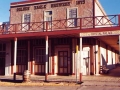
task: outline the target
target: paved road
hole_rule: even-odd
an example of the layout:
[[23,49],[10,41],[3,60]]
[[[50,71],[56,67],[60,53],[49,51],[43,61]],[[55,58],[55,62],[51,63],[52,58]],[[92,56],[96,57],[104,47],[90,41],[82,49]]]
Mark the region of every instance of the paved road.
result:
[[30,87],[22,87],[18,86],[16,87],[0,87],[0,90],[120,90],[120,87],[114,87],[112,86],[113,87],[109,86],[47,86],[33,87],[28,86]]
[[16,86],[18,87],[0,87],[0,90],[77,90],[78,87],[72,86],[47,86],[33,87],[29,86],[25,87]]

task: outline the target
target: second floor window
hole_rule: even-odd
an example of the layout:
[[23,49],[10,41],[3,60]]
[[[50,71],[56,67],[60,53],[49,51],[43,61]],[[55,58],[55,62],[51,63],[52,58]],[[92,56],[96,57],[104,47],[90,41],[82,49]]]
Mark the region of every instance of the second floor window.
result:
[[24,21],[22,22],[30,22],[31,16],[30,14],[24,14]]
[[77,8],[72,8],[74,9],[69,9],[69,18],[77,18]]
[[30,23],[28,22],[31,22],[31,14],[29,13],[25,14],[23,14],[23,22],[22,27],[22,31],[28,31],[30,28]]

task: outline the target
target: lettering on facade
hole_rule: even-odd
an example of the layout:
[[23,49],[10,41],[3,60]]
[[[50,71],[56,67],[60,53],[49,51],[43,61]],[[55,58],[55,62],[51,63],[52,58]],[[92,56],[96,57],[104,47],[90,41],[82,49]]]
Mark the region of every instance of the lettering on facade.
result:
[[29,7],[21,7],[17,8],[17,11],[27,11],[31,8]]
[[80,1],[76,1],[76,5],[83,4],[85,4],[85,0],[78,0]]
[[116,35],[120,34],[120,30],[116,30],[118,31],[110,31],[98,32],[92,32],[84,33],[80,33],[81,38],[82,37],[86,37],[97,36],[103,36],[112,35]]
[[70,2],[64,2],[66,3],[61,3],[51,4],[51,8],[59,7],[66,6],[70,6]]
[[[62,3],[57,3],[51,4],[51,8],[60,7],[66,6],[70,6],[70,2],[66,2]],[[46,9],[47,5],[43,4],[45,5],[36,5],[32,8],[34,8],[34,10],[39,9]],[[25,7],[19,7],[18,6],[17,11],[27,11],[31,8],[27,6]],[[77,2],[76,0],[76,5],[83,4],[85,4],[85,0],[78,0]]]
[[35,7],[34,5],[34,10],[39,9],[46,9],[46,5],[36,5]]

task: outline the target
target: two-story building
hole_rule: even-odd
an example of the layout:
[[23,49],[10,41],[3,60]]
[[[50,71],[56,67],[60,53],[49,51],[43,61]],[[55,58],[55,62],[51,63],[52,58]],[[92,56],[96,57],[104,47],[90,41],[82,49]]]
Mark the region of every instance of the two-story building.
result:
[[[10,75],[14,73],[18,74],[22,74],[25,70],[29,70],[31,74],[36,75],[46,75],[44,74],[53,75],[74,75],[78,72],[84,75],[96,75],[100,73],[100,66],[105,65],[111,70],[118,61],[118,48],[119,47],[115,48],[106,42],[104,42],[104,38],[95,37],[95,36],[106,35],[110,32],[101,33],[88,33],[92,31],[91,27],[92,28],[98,28],[107,26],[108,27],[112,27],[112,23],[108,17],[103,17],[107,15],[104,10],[100,4],[98,0],[37,0],[31,1],[27,1],[15,2],[11,3],[10,8],[10,24],[9,28],[8,33],[4,34],[2,32],[0,43],[0,52],[2,56],[0,56],[0,74],[6,75]],[[82,36],[82,32],[87,33],[86,37]],[[99,29],[104,32],[104,29]],[[102,23],[107,22],[106,25]],[[101,20],[103,20],[102,22],[101,24]],[[93,35],[93,37],[89,37]]]

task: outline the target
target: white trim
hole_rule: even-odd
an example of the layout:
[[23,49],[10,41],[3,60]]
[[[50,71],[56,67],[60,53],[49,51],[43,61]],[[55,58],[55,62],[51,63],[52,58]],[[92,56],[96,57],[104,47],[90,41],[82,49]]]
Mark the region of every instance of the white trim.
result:
[[46,17],[45,13],[48,11],[52,11],[52,15],[49,16],[53,17],[53,11],[51,10],[45,10],[44,12],[43,10],[44,20],[45,21],[46,21]]

